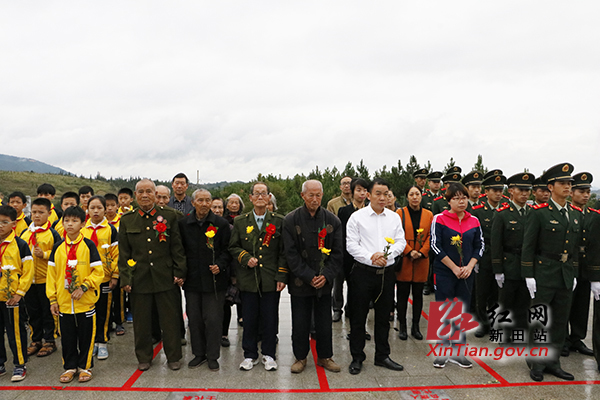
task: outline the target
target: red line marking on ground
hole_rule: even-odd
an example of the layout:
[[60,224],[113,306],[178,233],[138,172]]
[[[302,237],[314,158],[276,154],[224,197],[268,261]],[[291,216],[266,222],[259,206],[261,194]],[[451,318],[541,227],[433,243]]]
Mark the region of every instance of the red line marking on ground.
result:
[[[428,321],[428,316],[422,309],[421,314],[422,315],[424,319]],[[411,299],[410,296],[408,300],[411,305],[413,305],[412,297]]]
[[[137,369],[135,371],[122,387],[124,389],[130,389],[137,380],[142,374],[145,371],[141,371]],[[163,342],[161,341],[155,346],[152,359],[154,360],[154,359],[163,347]]]
[[509,384],[509,382],[505,379],[493,369],[484,362],[479,358],[474,356],[470,357],[481,367],[485,370],[497,380],[502,384]]
[[327,378],[324,368],[317,365],[317,357],[316,344],[316,340],[310,338],[310,344],[311,350],[316,368],[317,374],[318,379],[320,388],[319,391],[329,391],[330,389]]

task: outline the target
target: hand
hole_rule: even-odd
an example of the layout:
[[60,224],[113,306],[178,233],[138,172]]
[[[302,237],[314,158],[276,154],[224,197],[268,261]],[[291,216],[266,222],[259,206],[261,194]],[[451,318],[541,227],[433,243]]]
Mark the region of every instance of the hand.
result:
[[322,288],[325,284],[326,283],[326,279],[323,275],[319,275],[319,276],[314,277],[311,282],[311,285],[317,289],[318,289]]
[[286,286],[287,285],[283,282],[277,282],[277,291],[280,292],[284,290]]
[[43,250],[38,246],[34,246],[34,250],[33,252],[35,256],[39,258],[43,258],[44,254]]
[[474,266],[471,266],[467,265],[467,266],[460,268],[460,279],[468,279],[471,274],[474,268]]
[[6,301],[6,305],[11,306],[17,306],[22,297],[23,296],[17,295],[19,294],[14,294],[11,298]]
[[414,250],[413,249],[410,253],[410,257],[414,260],[415,260],[421,257],[422,255],[418,251]]
[[577,280],[578,279],[574,278],[572,291],[574,291],[577,285]]
[[181,278],[179,278],[175,276],[174,279],[174,284],[178,285],[179,287],[183,286],[183,285],[185,281],[185,279]]
[[462,272],[462,268],[459,267],[455,265],[451,268],[452,271],[458,279],[461,279]]
[[213,275],[216,275],[220,273],[220,270],[218,265],[209,265],[209,268]]
[[249,268],[253,268],[257,266],[258,265],[258,261],[255,257],[251,257],[247,264]]
[[132,289],[130,285],[126,285],[122,287],[123,290],[128,293],[131,293],[131,289]]
[[502,288],[505,281],[505,277],[503,273],[499,273],[501,274],[495,274],[495,279],[500,289],[501,288]]
[[59,307],[57,303],[55,303],[50,305],[50,309],[53,316],[59,316]]
[[74,300],[78,300],[82,297],[84,293],[80,286],[71,294],[71,298]]
[[[376,266],[385,266],[387,264],[387,260],[384,256],[384,253],[382,252],[375,252],[371,257],[372,264]],[[383,260],[384,264],[382,265],[380,260]]]
[[117,286],[118,281],[119,280],[115,278],[111,278],[109,285],[109,289],[112,290]]
[[530,295],[532,299],[535,298],[536,286],[536,282],[535,278],[525,278],[527,287],[529,291]]
[[594,299],[599,302],[600,298],[600,282],[591,282],[591,290],[594,295]]

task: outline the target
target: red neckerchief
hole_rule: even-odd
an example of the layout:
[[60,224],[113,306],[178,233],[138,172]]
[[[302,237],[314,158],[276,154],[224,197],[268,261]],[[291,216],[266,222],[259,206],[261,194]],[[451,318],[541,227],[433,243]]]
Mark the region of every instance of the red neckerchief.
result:
[[86,228],[94,230],[93,231],[90,239],[93,241],[96,247],[98,246],[98,242],[97,231],[98,230],[104,227],[102,224],[103,223],[105,219],[103,219],[95,228],[90,220],[90,225],[86,226]]
[[[29,228],[30,232],[31,230],[31,235],[29,239],[28,244],[32,247],[37,246],[37,240],[36,236],[38,232],[39,233],[47,231],[50,227],[50,225],[48,221],[46,224],[41,227],[36,227],[32,224]],[[32,227],[36,228],[35,230],[31,229]]]
[[73,272],[76,268],[76,266],[72,267],[69,265],[69,261],[73,260],[77,261],[77,249],[79,245],[83,239],[83,235],[80,233],[79,237],[73,242],[69,245],[65,240],[65,250],[67,257],[67,261],[65,267],[65,288],[70,288],[72,284]]

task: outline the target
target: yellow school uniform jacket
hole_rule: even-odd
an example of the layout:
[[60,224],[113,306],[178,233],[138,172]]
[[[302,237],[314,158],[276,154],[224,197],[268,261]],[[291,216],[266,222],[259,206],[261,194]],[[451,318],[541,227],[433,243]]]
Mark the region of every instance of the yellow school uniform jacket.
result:
[[27,217],[25,215],[22,211],[21,214],[17,217],[16,224],[14,231],[15,231],[17,237],[20,236],[22,232],[28,228],[32,221]]
[[56,230],[56,231],[62,239],[63,238],[65,237],[65,232],[63,224],[63,220],[61,217],[60,219],[52,224],[52,228]]
[[[21,238],[27,243],[33,258],[33,278],[32,283],[37,284],[41,284],[46,283],[46,279],[48,266],[48,260],[55,245],[61,241],[61,237],[55,230],[50,227],[50,223],[49,221],[41,227],[35,227],[33,223],[21,234]],[[44,252],[43,257],[36,257],[34,253],[34,245],[37,245]]]
[[[86,239],[81,232],[76,240],[65,239],[53,250],[48,263],[48,271],[46,285],[46,294],[51,304],[58,304],[60,312],[64,314],[77,314],[93,310],[100,294],[99,288],[104,276],[101,258],[92,240]],[[73,300],[67,286],[66,273],[68,254],[75,245],[77,262],[72,280],[74,287],[86,286],[88,289],[79,300]]]
[[57,213],[56,212],[55,207],[56,206],[52,205],[49,218],[48,219],[51,225],[55,222],[59,220],[59,217]]
[[0,302],[6,302],[14,293],[24,297],[31,284],[33,272],[33,260],[26,242],[15,235],[14,230],[4,241],[0,243],[0,263],[2,267],[0,281]]
[[[104,271],[104,276],[102,283],[108,282],[112,278],[119,279],[118,260],[118,232],[105,218],[97,227],[96,233],[98,241],[97,248],[102,260]],[[91,240],[94,231],[94,227],[90,218],[82,230],[83,236]]]
[[112,225],[117,229],[117,231],[119,230],[121,215],[118,213],[117,212],[114,219],[108,222]]

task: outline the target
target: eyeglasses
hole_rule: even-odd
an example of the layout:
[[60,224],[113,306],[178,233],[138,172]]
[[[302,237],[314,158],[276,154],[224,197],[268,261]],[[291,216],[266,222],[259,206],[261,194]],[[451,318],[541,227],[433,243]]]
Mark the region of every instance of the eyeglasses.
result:
[[341,182],[341,185],[344,186],[350,186],[351,184],[351,182]]
[[12,223],[13,221],[2,220],[1,222],[0,220],[0,225],[5,226],[6,226]]
[[259,193],[253,193],[254,196],[259,197],[266,197],[270,194],[265,192],[261,192]]

